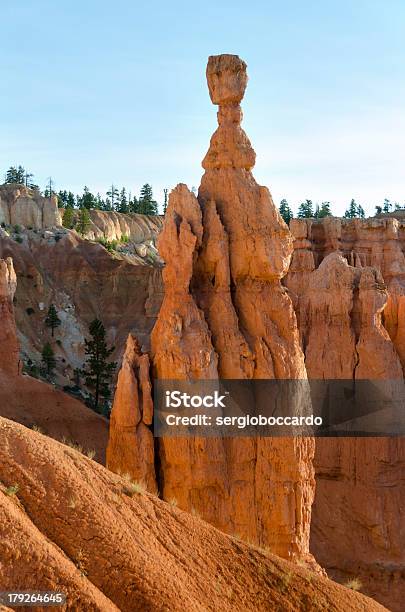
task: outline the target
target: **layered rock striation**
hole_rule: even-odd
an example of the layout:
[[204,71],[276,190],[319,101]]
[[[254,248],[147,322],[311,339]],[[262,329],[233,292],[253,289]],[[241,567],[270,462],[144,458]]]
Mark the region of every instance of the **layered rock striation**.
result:
[[12,259],[8,257],[6,260],[0,259],[0,415],[17,421],[29,427],[40,427],[42,431],[53,437],[66,440],[81,446],[84,450],[93,452],[97,461],[105,463],[105,451],[108,433],[108,421],[87,408],[83,404],[58,390],[53,386],[23,374],[19,357],[19,349],[13,307],[13,299],[17,284]]
[[[403,367],[401,333],[402,326],[401,297],[405,267],[401,244],[401,224],[395,219],[344,220],[331,218],[322,221],[308,220],[294,220],[290,226],[295,237],[292,263],[285,282],[293,293],[297,311],[308,376],[315,379],[384,380],[403,380]],[[317,485],[311,525],[311,550],[332,577],[343,582],[354,577],[359,577],[365,591],[396,612],[401,610],[404,595],[405,557],[405,533],[400,513],[405,497],[405,489],[401,474],[405,467],[405,445],[400,438],[343,438],[327,439],[317,438],[315,464]]]

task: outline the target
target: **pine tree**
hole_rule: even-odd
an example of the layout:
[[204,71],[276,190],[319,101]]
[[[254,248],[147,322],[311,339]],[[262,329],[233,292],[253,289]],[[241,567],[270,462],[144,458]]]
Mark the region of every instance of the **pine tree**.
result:
[[293,213],[286,199],[282,199],[280,203],[279,210],[280,213],[285,222],[288,224],[293,217]]
[[106,192],[109,199],[111,208],[109,209],[115,210],[117,204],[119,199],[119,193],[117,188],[112,184],[110,190]]
[[38,185],[34,184],[33,180],[32,180],[34,176],[33,173],[29,173],[28,171],[24,171],[24,182],[25,186],[31,189],[38,189]]
[[357,208],[357,216],[360,218],[365,218],[365,212],[363,207],[359,204]]
[[95,198],[93,194],[92,194],[87,186],[84,186],[83,193],[83,195],[78,197],[78,204],[80,208],[85,208],[89,210],[95,207]]
[[7,170],[5,179],[5,183],[10,184],[18,184],[25,185],[25,169],[21,165],[17,167],[11,167]]
[[61,208],[66,208],[67,202],[68,194],[66,190],[60,190],[57,195],[58,201],[58,207]]
[[166,187],[164,190],[164,199],[163,210],[163,214],[167,214],[166,213],[168,202],[168,190]]
[[129,211],[128,201],[127,198],[126,191],[125,187],[123,187],[120,193],[119,198],[119,202],[117,210],[121,213],[128,213]]
[[8,184],[16,183],[18,181],[16,180],[17,174],[17,168],[13,166],[11,166],[7,171],[5,177],[5,183]]
[[392,208],[392,204],[389,199],[385,198],[384,201],[384,205],[383,203],[382,209],[384,213],[388,213],[390,212]]
[[82,236],[84,236],[89,228],[90,224],[90,217],[89,212],[87,208],[81,208],[78,215],[77,230]]
[[42,361],[44,366],[46,370],[47,375],[50,376],[55,368],[56,362],[54,355],[54,351],[49,343],[46,343],[43,348],[42,353]]
[[139,213],[147,215],[157,215],[158,211],[157,202],[153,198],[152,187],[148,184],[144,184],[140,191],[139,206]]
[[44,197],[47,198],[51,198],[54,193],[54,188],[55,184],[51,176],[50,178],[49,176],[47,185],[44,191]]
[[306,201],[300,204],[298,211],[298,218],[313,218],[314,216],[313,205],[312,200],[306,200]]
[[95,200],[95,208],[101,210],[105,210],[105,202],[101,197],[100,193],[97,193]]
[[376,212],[376,215],[378,215],[382,213],[382,207],[377,205],[375,208]]
[[324,201],[318,209],[317,212],[316,217],[318,218],[322,218],[330,216],[332,216],[332,214],[330,206],[330,202],[326,201]]
[[25,170],[23,166],[19,165],[17,169],[16,178],[16,183],[24,185],[25,183],[25,174],[26,174]]
[[73,229],[74,225],[74,209],[69,207],[64,209],[63,217],[62,222],[63,227],[67,228],[68,229]]
[[108,399],[111,394],[110,387],[112,374],[115,369],[117,364],[114,362],[107,362],[115,347],[107,348],[105,328],[100,320],[96,319],[91,322],[89,328],[89,332],[91,336],[91,340],[85,340],[85,352],[87,356],[86,362],[83,369],[83,373],[87,386],[94,390],[93,405],[94,409],[98,411],[100,398]]
[[135,195],[134,195],[132,199],[129,202],[129,212],[134,213],[139,213],[139,202]]
[[54,332],[55,328],[61,325],[61,321],[58,316],[57,311],[53,303],[49,307],[47,315],[45,319],[45,322],[46,326],[51,328],[51,333],[52,337],[54,336]]
[[75,198],[74,194],[70,191],[69,191],[67,196],[66,207],[67,208],[72,208],[72,210],[75,206]]
[[354,218],[358,217],[358,206],[354,199],[352,199],[350,204],[344,215],[345,218]]

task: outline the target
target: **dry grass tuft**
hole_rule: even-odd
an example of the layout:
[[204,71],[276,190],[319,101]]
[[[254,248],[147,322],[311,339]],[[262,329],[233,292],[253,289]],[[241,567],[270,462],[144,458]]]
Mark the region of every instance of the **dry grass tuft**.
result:
[[144,483],[137,481],[130,481],[123,487],[123,492],[130,497],[131,497],[135,494],[141,494],[146,492],[146,488]]
[[5,494],[10,497],[16,495],[19,489],[19,485],[17,484],[16,484],[8,486],[5,490]]
[[359,591],[362,587],[362,583],[359,578],[358,579],[357,577],[350,580],[346,583],[344,585],[345,587],[355,591]]

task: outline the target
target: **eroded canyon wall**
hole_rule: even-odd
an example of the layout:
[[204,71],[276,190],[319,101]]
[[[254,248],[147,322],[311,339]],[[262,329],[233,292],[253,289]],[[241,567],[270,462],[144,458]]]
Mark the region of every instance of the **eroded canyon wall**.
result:
[[[393,218],[360,220],[345,220],[330,218],[322,221],[308,220],[294,220],[290,225],[295,238],[293,259],[285,283],[290,288],[295,303],[309,378],[346,379],[403,380],[402,299],[405,269],[403,250],[404,229],[401,222]],[[405,466],[405,444],[401,438],[317,438],[315,464],[317,485],[311,525],[311,550],[329,575],[343,582],[355,576],[359,578],[365,591],[396,612],[402,610],[405,580],[405,527],[401,516],[405,498],[405,488],[402,476]]]
[[105,464],[105,452],[108,434],[108,421],[87,408],[80,402],[57,389],[52,385],[35,379],[22,373],[16,327],[14,316],[13,301],[17,282],[11,257],[5,260],[0,258],[0,415],[23,424],[28,427],[38,427],[49,436],[59,439],[64,438],[81,446],[84,450],[92,451],[97,461]]
[[[96,316],[101,319],[107,331],[107,341],[116,348],[113,356],[116,361],[121,359],[128,334],[133,332],[145,348],[149,348],[149,339],[162,299],[161,262],[159,256],[151,257],[159,226],[150,221],[138,235],[140,242],[123,246],[123,250],[109,253],[102,245],[83,238],[75,232],[61,227],[50,230],[36,230],[20,229],[18,234],[0,228],[0,258],[12,257],[18,280],[14,304],[22,361],[26,364],[30,362],[39,366],[42,348],[46,342],[52,342],[56,358],[56,382],[60,385],[75,385],[74,369],[82,367],[84,360],[84,338],[88,336],[88,326]],[[53,340],[45,323],[45,318],[50,304],[55,304],[61,323]],[[140,216],[140,227],[142,230],[143,216]]]

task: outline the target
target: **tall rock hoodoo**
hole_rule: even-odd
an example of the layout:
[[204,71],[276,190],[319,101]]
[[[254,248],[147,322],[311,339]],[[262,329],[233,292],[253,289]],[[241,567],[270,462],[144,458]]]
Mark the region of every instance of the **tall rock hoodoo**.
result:
[[[166,263],[164,273],[165,297],[152,336],[152,359],[157,378],[174,379],[226,378],[231,379],[293,379],[306,378],[304,359],[300,346],[296,319],[291,301],[280,281],[288,269],[292,252],[292,236],[273,203],[269,190],[257,184],[251,172],[256,157],[249,140],[241,127],[242,113],[240,106],[247,83],[246,64],[234,54],[209,57],[207,69],[208,86],[212,102],[219,105],[218,128],[212,137],[209,149],[203,161],[205,171],[197,198],[183,185],[178,185],[171,194],[163,230],[157,247]],[[196,511],[220,528],[268,546],[276,553],[285,557],[308,556],[311,506],[314,492],[313,460],[314,442],[311,438],[167,439],[160,440],[159,456],[164,499],[175,497],[182,508]]]

